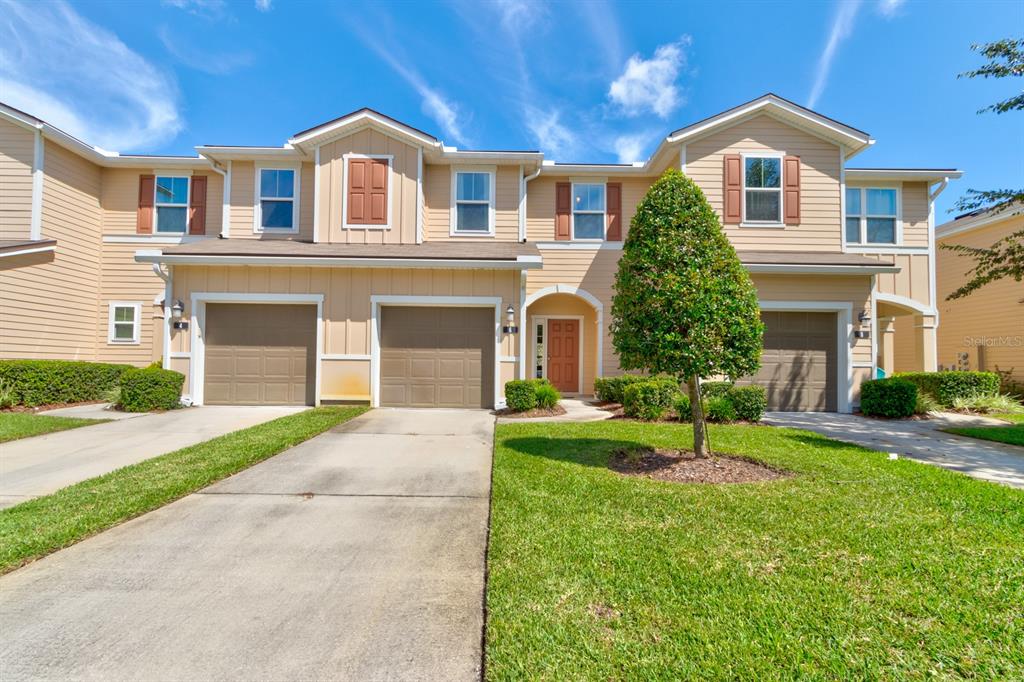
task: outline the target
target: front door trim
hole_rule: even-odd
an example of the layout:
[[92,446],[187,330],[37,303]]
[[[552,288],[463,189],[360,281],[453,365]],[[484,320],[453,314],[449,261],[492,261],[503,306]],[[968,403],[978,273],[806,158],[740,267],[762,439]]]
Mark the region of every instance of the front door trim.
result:
[[[532,379],[533,369],[533,363],[537,356],[536,345],[536,331],[538,326],[543,324],[545,344],[547,346],[550,340],[547,322],[552,319],[578,320],[578,346],[577,350],[578,360],[578,385],[577,394],[583,394],[583,369],[584,329],[584,316],[578,315],[545,315],[545,316],[532,316],[531,338],[530,342],[531,354],[529,358],[531,368],[530,375]],[[543,369],[542,376],[547,379],[547,350],[543,359]]]
[[323,338],[323,294],[240,293],[222,292],[192,292],[191,297],[191,314],[190,337],[191,359],[189,366],[190,397],[193,405],[204,405],[206,303],[299,304],[316,304],[315,367],[314,405],[319,406],[321,399],[321,369]]
[[494,360],[494,404],[496,409],[506,407],[500,377],[502,355],[501,350],[502,333],[501,329],[502,297],[498,297],[397,295],[371,295],[371,331],[371,407],[380,407],[380,306],[464,307],[494,307],[494,335],[495,339]]

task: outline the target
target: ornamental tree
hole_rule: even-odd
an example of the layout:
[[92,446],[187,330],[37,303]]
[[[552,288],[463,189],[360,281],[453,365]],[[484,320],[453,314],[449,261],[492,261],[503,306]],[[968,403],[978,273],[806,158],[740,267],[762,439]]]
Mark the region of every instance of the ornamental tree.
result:
[[688,386],[694,427],[694,451],[699,458],[705,456],[705,427],[698,380],[723,375],[734,378],[752,374],[759,369],[763,335],[756,289],[722,229],[720,220],[697,185],[677,169],[669,169],[647,190],[634,215],[615,277],[611,328],[612,340],[622,368],[674,375]]

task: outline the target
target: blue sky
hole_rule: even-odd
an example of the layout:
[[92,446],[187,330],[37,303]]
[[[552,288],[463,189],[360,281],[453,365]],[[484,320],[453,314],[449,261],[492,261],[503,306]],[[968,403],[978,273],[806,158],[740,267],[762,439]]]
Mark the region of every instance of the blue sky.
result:
[[943,222],[954,199],[967,187],[990,188],[1024,185],[1024,114],[975,114],[982,107],[1020,91],[1020,82],[956,80],[956,74],[982,63],[968,45],[1024,33],[1024,3],[875,0],[836,2],[657,3],[478,1],[383,3],[285,2],[281,0],[167,0],[148,2],[24,2],[0,0],[0,98],[102,147],[125,152],[192,154],[194,144],[282,144],[293,133],[363,106],[375,108],[463,148],[540,149],[557,161],[628,161],[645,159],[667,132],[771,91],[873,134],[877,145],[851,162],[856,166],[959,167],[967,174],[940,198],[937,220]]

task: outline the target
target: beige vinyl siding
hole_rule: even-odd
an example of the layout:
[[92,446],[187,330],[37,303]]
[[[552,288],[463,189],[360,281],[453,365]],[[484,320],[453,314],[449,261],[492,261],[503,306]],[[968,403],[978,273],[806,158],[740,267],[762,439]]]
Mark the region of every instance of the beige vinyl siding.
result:
[[0,121],[0,240],[28,239],[30,234],[32,206],[32,173],[35,149],[35,132],[6,121]]
[[[138,365],[144,365],[161,358],[162,352],[162,305],[154,302],[158,296],[162,302],[165,283],[154,273],[150,264],[136,263],[133,258],[136,250],[146,245],[105,243],[103,247],[102,267],[96,324],[97,334],[97,360],[103,362],[131,363]],[[112,301],[133,302],[140,303],[140,344],[110,343],[108,333],[109,305]]]
[[[850,189],[875,188],[894,188],[898,190],[900,195],[899,204],[899,218],[902,224],[902,240],[900,246],[926,248],[929,244],[928,234],[929,226],[929,208],[928,187],[927,183],[921,182],[894,183],[888,182],[848,181],[846,186]],[[852,245],[855,250],[858,245]]]
[[[555,192],[556,182],[572,182],[572,178],[568,176],[557,177],[545,174],[527,183],[527,241],[551,242],[555,240]],[[617,182],[622,184],[622,237],[624,241],[628,233],[630,224],[635,214],[637,205],[656,178],[646,177],[631,177],[627,178],[609,177],[606,182]]]
[[799,156],[801,161],[801,221],[799,225],[788,225],[784,228],[754,228],[726,225],[725,231],[736,248],[752,250],[787,250],[836,251],[841,250],[840,151],[838,146],[802,131],[767,115],[761,114],[688,144],[686,148],[686,172],[702,189],[719,216],[723,215],[723,155],[768,152]]
[[54,254],[30,259],[31,264],[18,267],[17,258],[5,259],[0,272],[0,357],[15,358],[94,359],[96,354],[96,313],[99,281],[101,212],[100,207],[100,168],[51,142],[46,142],[42,213],[43,235],[58,241]]
[[[971,369],[1010,370],[1017,381],[1024,381],[1024,286],[1010,277],[990,283],[963,298],[947,302],[946,297],[966,282],[973,260],[939,247],[937,251],[937,292],[940,324],[938,330],[938,362],[945,367],[956,366],[958,353],[967,353]],[[940,239],[939,244],[956,244],[985,248],[1014,232],[1024,229],[1024,216],[1015,216],[1001,221]]]
[[921,332],[917,327],[918,322],[915,315],[903,315],[895,317],[894,323],[894,337],[893,341],[894,355],[894,363],[893,372],[921,371],[922,362],[919,356],[916,336]]
[[[260,167],[277,167],[271,162],[233,161],[231,169],[230,225],[229,238],[271,240],[276,239],[312,241],[313,235],[313,210],[315,198],[314,163],[301,163],[299,191],[299,229],[297,233],[281,232],[257,232],[254,228],[254,219],[256,199],[256,183],[255,168]],[[216,208],[207,210],[214,210],[218,213],[217,224],[219,233],[221,224],[223,181],[221,177],[221,183],[218,187]],[[289,164],[277,164],[283,168]],[[208,234],[214,234],[208,229]]]
[[[424,237],[426,241],[437,240],[470,241],[489,238],[477,236],[450,236],[450,225],[452,206],[452,167],[445,165],[431,165],[426,167],[424,174],[424,198],[425,210]],[[491,239],[506,241],[517,241],[519,232],[518,217],[520,166],[498,166],[495,175],[495,233]],[[458,169],[472,171],[472,166]]]
[[[128,235],[137,233],[137,215],[139,195],[139,176],[154,174],[154,168],[102,168],[101,173],[101,204],[103,212],[103,233],[109,235]],[[220,233],[222,225],[222,200],[224,181],[220,174],[213,172],[194,172],[193,176],[207,176],[206,235],[215,236]]]
[[[320,241],[374,244],[391,243],[416,244],[416,224],[418,157],[418,148],[404,143],[373,129],[365,128],[352,134],[324,144],[320,148],[320,193],[319,198]],[[389,196],[391,215],[390,228],[348,228],[343,225],[343,209],[346,178],[344,154],[392,155]]]
[[891,262],[901,269],[896,273],[885,273],[877,275],[877,292],[894,295],[908,298],[926,307],[932,307],[930,290],[929,267],[929,256],[925,254],[867,254],[868,258]]

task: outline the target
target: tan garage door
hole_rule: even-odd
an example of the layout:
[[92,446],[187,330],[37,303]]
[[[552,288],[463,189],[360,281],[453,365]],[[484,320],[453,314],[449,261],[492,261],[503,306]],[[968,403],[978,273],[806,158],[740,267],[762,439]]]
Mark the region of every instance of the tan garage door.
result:
[[494,308],[441,308],[384,306],[381,311],[380,400],[382,406],[433,407],[463,407],[476,408],[493,406],[493,377],[495,338]]
[[265,404],[314,404],[316,307],[312,305],[212,304],[206,306],[205,336],[206,340],[204,402],[210,404],[254,405]]
[[766,326],[761,370],[755,377],[736,383],[755,383],[766,387],[768,394],[768,409],[784,411],[835,411],[837,407],[837,322],[835,313],[763,311],[761,315]]

